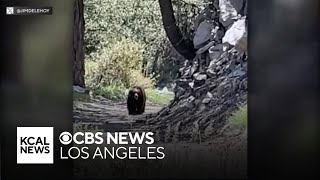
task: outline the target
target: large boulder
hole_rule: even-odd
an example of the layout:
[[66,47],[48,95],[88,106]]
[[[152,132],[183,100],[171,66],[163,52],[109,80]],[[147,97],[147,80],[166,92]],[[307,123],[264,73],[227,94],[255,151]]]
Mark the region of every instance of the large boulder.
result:
[[223,43],[229,43],[231,45],[235,46],[238,41],[244,36],[246,32],[245,17],[244,17],[233,23],[233,25],[229,28],[225,34],[225,35],[222,40]]
[[210,41],[211,37],[211,32],[213,28],[213,25],[210,23],[206,21],[202,21],[196,31],[193,41],[194,47],[197,49],[199,49],[204,46]]

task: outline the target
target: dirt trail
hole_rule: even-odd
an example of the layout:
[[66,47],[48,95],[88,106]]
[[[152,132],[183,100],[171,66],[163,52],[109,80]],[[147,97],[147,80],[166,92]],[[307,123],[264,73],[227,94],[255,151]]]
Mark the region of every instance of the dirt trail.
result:
[[139,127],[143,125],[147,119],[151,118],[157,115],[157,113],[164,107],[147,102],[146,106],[145,113],[141,115],[137,115],[128,117],[128,113],[125,101],[120,102],[116,102],[105,99],[93,99],[89,102],[77,101],[74,106],[73,115],[74,122],[83,125],[87,125],[92,127],[96,127],[104,129],[104,131],[109,132],[122,131],[139,130]]

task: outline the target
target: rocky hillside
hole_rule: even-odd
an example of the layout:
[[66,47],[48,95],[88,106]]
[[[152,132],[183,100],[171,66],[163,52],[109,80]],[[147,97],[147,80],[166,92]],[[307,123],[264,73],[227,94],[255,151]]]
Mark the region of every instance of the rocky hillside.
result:
[[185,61],[184,66],[180,68],[180,78],[176,81],[175,94],[175,98],[169,106],[161,110],[157,117],[148,121],[146,127],[150,128],[155,132],[162,132],[158,134],[159,140],[167,142],[184,140],[191,141],[197,141],[218,135],[225,124],[227,119],[234,110],[240,105],[247,102],[247,21],[246,17],[247,11],[247,4],[246,0],[211,0],[203,4],[203,12],[196,18],[195,27],[196,30],[193,41],[195,48],[198,49],[197,55],[194,59]]

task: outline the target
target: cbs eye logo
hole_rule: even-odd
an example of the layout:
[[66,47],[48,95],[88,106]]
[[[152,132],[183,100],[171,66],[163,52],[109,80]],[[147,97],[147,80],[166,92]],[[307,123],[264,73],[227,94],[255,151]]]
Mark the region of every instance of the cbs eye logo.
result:
[[59,138],[60,142],[64,145],[67,145],[71,143],[72,141],[72,135],[68,132],[64,132],[60,134]]

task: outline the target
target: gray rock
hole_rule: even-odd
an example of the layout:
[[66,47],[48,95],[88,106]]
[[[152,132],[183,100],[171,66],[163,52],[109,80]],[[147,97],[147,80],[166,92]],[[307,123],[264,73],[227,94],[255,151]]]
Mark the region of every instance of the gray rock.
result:
[[230,1],[231,0],[219,0],[219,4],[220,14],[219,20],[224,27],[227,28],[231,25],[232,25],[235,20],[238,19],[238,13],[236,9],[235,9]]
[[217,59],[222,55],[223,51],[223,44],[219,44],[215,46],[212,46],[209,50],[209,55],[211,60],[213,60]]
[[202,102],[203,104],[207,104],[210,103],[211,99],[209,98],[205,98]]
[[212,99],[213,98],[213,94],[209,92],[207,92],[206,97]]
[[193,81],[188,84],[192,89],[194,86],[194,81]]
[[191,96],[187,98],[180,101],[175,107],[170,110],[175,111],[179,111],[179,108],[190,107],[192,107],[192,104],[195,99],[195,97]]
[[245,75],[246,75],[247,71],[242,68],[238,66],[237,66],[235,70],[231,73],[230,73],[228,77],[241,77]]
[[202,102],[203,104],[207,104],[210,103],[211,99],[212,101],[213,95],[209,92],[208,91],[205,98]]
[[193,76],[196,81],[200,81],[205,80],[207,79],[207,75],[205,74],[197,73],[193,75]]
[[189,60],[185,60],[184,63],[184,67],[185,67],[189,66],[190,62]]
[[225,35],[222,40],[223,43],[229,43],[231,45],[235,46],[236,43],[244,36],[246,31],[245,24],[245,19],[243,18],[233,23],[233,25],[229,28],[225,34]]
[[222,43],[223,45],[223,51],[225,52],[231,49],[231,47],[229,43]]
[[212,41],[206,45],[198,50],[196,53],[197,54],[201,54],[205,52],[215,44],[215,43],[216,42]]
[[203,73],[197,72],[199,73],[196,73],[193,75],[194,79],[194,87],[198,87],[203,85],[204,84],[205,84],[207,77],[207,75]]
[[194,46],[197,50],[198,49],[204,46],[211,38],[212,24],[206,21],[202,21],[196,31],[193,41]]

